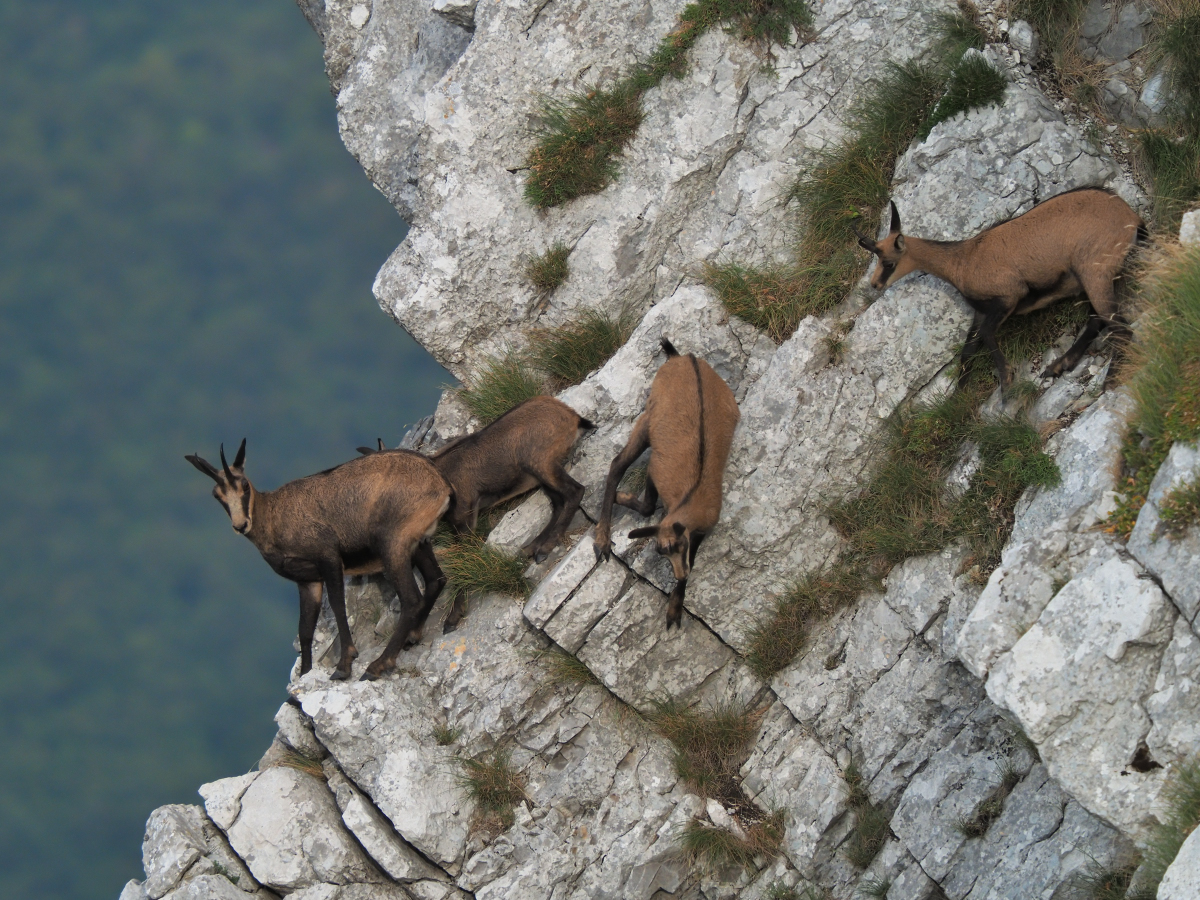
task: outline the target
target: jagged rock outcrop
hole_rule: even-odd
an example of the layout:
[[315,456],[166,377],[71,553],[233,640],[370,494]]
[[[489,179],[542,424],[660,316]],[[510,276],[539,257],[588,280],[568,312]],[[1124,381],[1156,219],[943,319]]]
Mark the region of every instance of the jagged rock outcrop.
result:
[[[201,787],[204,807],[163,807],[147,825],[144,883],[130,882],[122,898],[285,895],[306,900],[719,897],[757,900],[776,887],[819,888],[845,900],[869,882],[889,881],[892,900],[1060,897],[1075,871],[1126,859],[1153,819],[1164,768],[1200,751],[1197,533],[1158,535],[1157,504],[1167,488],[1198,469],[1195,448],[1177,447],[1155,483],[1129,545],[1095,528],[1114,506],[1114,467],[1129,399],[1104,388],[1109,364],[1098,351],[1046,389],[1030,410],[1063,474],[1062,484],[1024,496],[999,567],[979,585],[960,546],[908,560],[815,632],[807,649],[766,685],[743,662],[749,633],[799,575],[835,561],[842,543],[823,510],[858,487],[872,467],[882,422],[900,404],[950,387],[947,370],[970,322],[970,310],[945,282],[912,276],[876,299],[861,285],[831,317],[808,317],[782,345],[728,314],[695,274],[701,261],[786,259],[795,230],[782,199],[804,160],[845,133],[843,113],[893,53],[923,54],[936,5],[831,0],[820,7],[812,42],[763,53],[716,29],[692,49],[689,73],[647,93],[642,129],[621,160],[622,177],[603,192],[542,213],[522,202],[523,167],[539,92],[560,97],[643,59],[675,22],[683,1],[612,0],[592,5],[395,0],[300,0],[324,44],[344,141],[413,227],[375,282],[380,304],[451,370],[462,374],[489,352],[586,308],[639,313],[633,336],[603,367],[559,396],[599,426],[580,442],[570,469],[587,494],[564,547],[528,573],[536,585],[523,605],[501,596],[474,597],[458,631],[441,636],[442,600],[421,643],[402,654],[396,673],[375,683],[329,681],[336,635],[328,617],[318,626],[313,672],[291,681],[276,740],[256,771]],[[697,555],[681,629],[662,628],[671,570],[650,546],[625,536],[644,521],[626,509],[614,518],[614,559],[597,562],[590,538],[604,476],[645,401],[665,334],[683,351],[703,355],[732,387],[743,411],[727,474],[723,519]],[[1107,185],[1137,205],[1141,196],[1121,166],[1066,120],[1003,46],[985,51],[1012,78],[1004,103],[944,121],[898,161],[893,193],[910,234],[960,239],[1072,187]],[[638,716],[659,701],[756,709],[759,727],[737,777],[741,799],[699,797],[676,773],[673,748]],[[747,809],[783,813],[781,855],[742,870],[698,871],[678,849],[687,823],[734,831]],[[505,759],[523,794],[510,822],[487,816],[461,782],[461,760]],[[392,630],[394,594],[359,578],[348,592],[359,659],[371,659]],[[857,815],[845,779],[852,763],[865,798],[891,821],[883,847],[863,871],[844,852]],[[557,240],[572,246],[572,275],[540,312],[520,274],[523,259]],[[476,425],[450,394],[404,444],[428,450]],[[513,549],[539,530],[549,506],[539,494],[508,514],[488,540]],[[595,683],[550,678],[545,651],[573,653]],[[963,827],[1004,783],[1006,794],[981,833]],[[826,341],[838,319],[852,321],[837,359]],[[1052,347],[1017,366],[1034,378]]]

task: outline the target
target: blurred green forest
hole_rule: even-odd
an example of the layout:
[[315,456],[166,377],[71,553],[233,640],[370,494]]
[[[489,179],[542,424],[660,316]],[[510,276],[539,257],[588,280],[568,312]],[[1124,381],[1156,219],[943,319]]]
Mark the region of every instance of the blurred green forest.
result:
[[146,816],[163,802],[196,802],[199,783],[249,770],[271,740],[274,711],[282,701],[297,617],[295,587],[273,575],[247,541],[233,533],[206,480],[182,459],[190,451],[215,459],[218,445],[248,438],[248,473],[265,488],[352,457],[355,446],[381,436],[395,443],[408,423],[431,411],[445,373],[379,310],[369,292],[374,273],[404,234],[404,225],[341,145],[317,39],[291,0],[213,0],[196,4],[151,0],[0,0],[0,510],[3,616],[0,638],[0,896],[115,900],[127,878],[141,877],[140,842]]

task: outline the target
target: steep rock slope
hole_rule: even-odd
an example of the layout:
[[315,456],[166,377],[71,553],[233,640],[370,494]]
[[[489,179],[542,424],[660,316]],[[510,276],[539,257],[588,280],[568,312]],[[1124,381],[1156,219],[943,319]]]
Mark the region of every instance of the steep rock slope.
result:
[[[1092,355],[1044,392],[1033,411],[1041,425],[1060,429],[1050,443],[1064,481],[1025,496],[1001,564],[983,587],[962,573],[966,552],[956,547],[903,562],[881,587],[829,619],[802,655],[765,685],[743,663],[749,629],[798,576],[832,560],[841,545],[823,510],[859,486],[873,463],[872,441],[898,403],[939,390],[971,314],[946,283],[916,276],[873,300],[861,286],[840,313],[854,320],[839,360],[829,354],[830,321],[808,317],[781,346],[728,314],[693,275],[701,260],[784,258],[794,232],[782,195],[808,155],[845,132],[841,115],[893,53],[922,54],[935,7],[835,0],[820,7],[812,42],[774,50],[770,71],[760,53],[715,29],[692,50],[689,73],[646,94],[646,118],[608,190],[540,214],[522,202],[523,167],[538,92],[561,96],[645,58],[681,12],[681,2],[523,3],[305,0],[300,4],[323,38],[345,143],[413,227],[375,283],[381,304],[451,370],[464,373],[487,353],[584,308],[640,313],[632,338],[599,370],[560,396],[600,426],[579,443],[570,471],[587,487],[584,511],[564,548],[528,573],[537,585],[522,606],[499,595],[475,598],[459,631],[441,637],[439,606],[422,643],[401,656],[398,673],[377,683],[328,681],[334,630],[323,620],[314,672],[291,681],[277,739],[256,771],[201,787],[204,806],[165,807],[152,815],[144,848],[147,880],[128,884],[122,900],[258,895],[330,900],[417,897],[593,898],[823,896],[845,899],[888,881],[889,898],[1061,897],[1075,871],[1126,860],[1153,817],[1164,769],[1198,752],[1193,541],[1152,541],[1156,497],[1197,464],[1195,451],[1177,447],[1128,546],[1092,528],[1109,510],[1125,397],[1103,391],[1107,361]],[[726,480],[723,520],[698,555],[680,630],[662,628],[670,571],[649,546],[623,537],[642,520],[625,510],[614,519],[615,559],[596,562],[589,525],[608,466],[643,406],[664,337],[708,360],[734,390],[743,411]],[[1120,167],[1086,140],[1018,71],[1003,103],[943,122],[898,163],[893,191],[909,232],[939,239],[964,237],[1066,189],[1099,184],[1139,200]],[[638,716],[666,699],[687,706],[752,708],[760,718],[733,792],[704,799],[676,774],[672,747]],[[781,854],[740,867],[700,868],[680,852],[679,835],[691,823],[727,833],[780,811]],[[460,784],[461,759],[505,760],[522,782],[512,821],[489,819]],[[557,241],[572,245],[572,277],[540,312],[520,274],[522,259]],[[356,644],[367,661],[390,630],[392,598],[371,581],[350,590]],[[891,822],[879,851],[862,870],[845,853],[863,811],[846,778]],[[536,496],[505,517],[489,540],[514,546],[537,531],[547,505]],[[475,426],[450,394],[413,442],[442,440]],[[574,653],[596,683],[570,684],[548,676],[547,649]],[[1013,784],[983,835],[963,827],[1005,779]]]

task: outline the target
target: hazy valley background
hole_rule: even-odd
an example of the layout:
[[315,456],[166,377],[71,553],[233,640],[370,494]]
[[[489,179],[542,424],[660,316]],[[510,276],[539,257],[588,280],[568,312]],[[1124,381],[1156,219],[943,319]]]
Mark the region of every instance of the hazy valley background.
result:
[[297,611],[294,587],[273,575],[208,494],[212,485],[181,458],[193,450],[215,460],[218,444],[248,439],[248,474],[265,488],[349,458],[358,443],[399,439],[405,425],[431,410],[446,374],[379,310],[369,292],[374,273],[405,232],[403,224],[340,144],[318,41],[291,0],[210,0],[202,4],[134,0],[105,4],[75,0],[0,0],[0,550],[5,625],[0,636],[0,897],[115,898],[126,879],[140,876],[140,840],[147,814],[163,802],[195,802],[197,784],[250,769],[269,742],[291,659]]

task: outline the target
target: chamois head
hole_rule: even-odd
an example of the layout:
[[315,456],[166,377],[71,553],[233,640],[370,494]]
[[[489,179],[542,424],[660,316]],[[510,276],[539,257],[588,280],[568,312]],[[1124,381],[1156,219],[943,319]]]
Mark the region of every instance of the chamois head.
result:
[[685,581],[689,575],[693,556],[691,552],[692,534],[681,521],[665,519],[657,526],[647,526],[634,529],[627,535],[631,540],[646,537],[655,537],[658,554],[669,558],[677,581]]
[[213,479],[216,484],[212,493],[229,515],[233,529],[244,536],[252,527],[252,502],[253,488],[244,474],[244,468],[246,440],[243,439],[231,467],[227,462],[221,445],[220,455],[222,469],[218,470],[210,463],[197,455],[188,455],[184,458],[201,472]]
[[891,220],[889,233],[883,240],[876,242],[856,231],[859,245],[878,257],[878,263],[872,275],[870,283],[877,290],[882,290],[917,268],[906,256],[905,238],[901,231],[900,218],[895,203],[890,202]]

